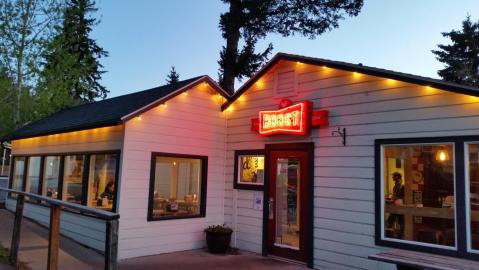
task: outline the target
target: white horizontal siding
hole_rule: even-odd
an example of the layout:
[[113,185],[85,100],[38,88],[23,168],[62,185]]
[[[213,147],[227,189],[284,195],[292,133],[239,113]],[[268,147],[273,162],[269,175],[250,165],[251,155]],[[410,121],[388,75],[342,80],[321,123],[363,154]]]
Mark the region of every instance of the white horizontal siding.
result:
[[[77,214],[67,211],[62,211],[60,220],[61,234],[74,240],[86,246],[102,252],[105,250],[106,225],[105,221]],[[23,215],[46,227],[49,227],[50,217],[50,207],[25,202]],[[15,212],[16,200],[10,198],[6,200],[6,208],[11,211]]]
[[[125,139],[123,149],[119,210],[121,218],[119,232],[119,259],[199,248],[205,245],[203,229],[211,224],[223,224],[225,219],[224,212],[225,189],[224,184],[226,122],[224,114],[220,109],[221,103],[210,87],[199,86],[193,89],[188,90],[188,95],[180,94],[167,102],[167,107],[159,106],[143,114],[141,120],[133,119],[125,123]],[[206,218],[197,218],[155,221],[148,222],[147,217],[151,156],[151,152],[159,152],[208,156],[208,165],[206,211]]]
[[[236,218],[234,217],[235,209],[229,206],[225,208],[227,219],[233,222],[248,219],[247,231],[262,231],[262,217],[252,219],[244,210],[239,211],[241,205],[248,205],[247,201],[234,203],[232,188],[234,150],[264,148],[264,144],[315,141],[314,194],[314,267],[324,269],[391,269],[391,264],[378,263],[368,260],[367,256],[383,249],[374,245],[374,140],[381,138],[426,137],[479,134],[479,99],[472,97],[417,85],[327,68],[284,62],[277,67],[294,66],[297,74],[298,95],[290,98],[295,102],[306,100],[313,101],[315,110],[322,109],[330,110],[330,126],[313,130],[310,136],[305,138],[282,136],[262,137],[250,131],[251,118],[257,118],[259,110],[276,108],[281,98],[274,96],[274,67],[261,80],[261,84],[253,86],[243,94],[243,101],[238,100],[232,104],[234,109],[228,118],[227,141],[228,156],[226,200],[231,202],[227,205],[236,206]],[[254,238],[244,233],[238,233],[236,241],[238,246],[242,243],[261,248],[261,237]],[[347,130],[347,146],[341,146],[341,139],[330,134],[339,127]],[[238,194],[247,193],[239,190]],[[243,196],[241,200],[249,199]]]

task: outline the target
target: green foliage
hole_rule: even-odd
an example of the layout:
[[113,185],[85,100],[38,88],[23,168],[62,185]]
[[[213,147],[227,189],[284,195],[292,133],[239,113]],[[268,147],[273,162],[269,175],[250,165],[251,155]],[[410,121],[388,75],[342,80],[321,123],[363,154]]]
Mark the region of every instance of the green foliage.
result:
[[96,19],[88,16],[96,11],[95,2],[90,0],[69,0],[64,10],[64,16],[62,25],[56,28],[56,35],[47,45],[47,51],[44,55],[45,60],[38,89],[38,117],[43,117],[51,114],[57,111],[83,102],[91,102],[98,98],[106,98],[108,91],[104,86],[100,84],[101,77],[104,72],[99,61],[102,57],[106,57],[108,53],[89,37],[93,27],[97,24]]
[[[234,92],[234,80],[252,76],[267,60],[273,48],[272,43],[262,52],[256,53],[255,46],[259,39],[264,39],[269,33],[276,33],[286,37],[291,35],[298,34],[312,38],[338,27],[340,20],[344,19],[345,15],[352,16],[357,16],[362,8],[363,0],[265,0],[261,1],[241,0],[222,0],[229,5],[229,10],[221,15],[219,26],[226,44],[220,53],[219,68],[220,83],[224,89]],[[242,38],[244,42],[243,48],[239,50],[238,45]]]
[[436,55],[437,60],[445,64],[445,68],[438,71],[438,74],[443,80],[456,83],[479,87],[479,21],[475,23],[472,22],[469,16],[462,23],[462,30],[454,30],[442,33],[443,36],[451,39],[452,43],[451,45],[438,45],[439,49],[431,51]]
[[6,119],[3,115],[1,120],[7,122],[0,122],[2,129],[1,133],[4,133],[4,129],[18,128],[30,119],[28,115],[31,111],[31,105],[30,101],[33,94],[32,90],[36,82],[39,69],[39,63],[45,42],[49,39],[52,29],[59,17],[60,3],[56,0],[47,1],[37,0],[0,0],[0,66],[9,81],[8,85],[8,90],[3,89],[2,97],[7,96],[8,103],[2,103],[3,106],[7,106],[12,110],[6,113],[11,116],[11,120]]
[[171,84],[179,82],[179,73],[176,71],[174,66],[172,66],[168,75],[167,76],[166,80],[167,84]]
[[234,230],[225,224],[221,225],[213,225],[209,226],[203,230],[205,231],[203,232],[221,233],[232,233],[233,231]]

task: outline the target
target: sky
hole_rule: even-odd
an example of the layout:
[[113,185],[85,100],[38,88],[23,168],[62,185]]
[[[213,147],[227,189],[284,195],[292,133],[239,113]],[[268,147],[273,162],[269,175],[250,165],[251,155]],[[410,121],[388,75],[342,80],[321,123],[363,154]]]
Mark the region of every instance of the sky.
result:
[[[110,91],[108,98],[163,85],[171,66],[175,66],[180,75],[180,80],[206,74],[217,80],[219,51],[225,43],[218,28],[219,16],[229,8],[219,0],[177,0],[173,1],[159,0],[97,0],[98,12],[94,15],[100,19],[91,36],[109,53],[108,57],[101,60],[106,72],[103,76],[102,83]],[[364,7],[357,17],[348,17],[340,23],[339,27],[312,40],[302,36],[284,37],[273,34],[269,35],[257,45],[258,50],[265,48],[270,41],[274,44],[274,50],[272,56],[278,52],[284,52],[366,65],[430,77],[438,78],[437,71],[443,67],[431,52],[439,44],[446,44],[450,42],[440,33],[461,28],[461,23],[469,14],[474,22],[479,20],[479,0],[365,0]]]

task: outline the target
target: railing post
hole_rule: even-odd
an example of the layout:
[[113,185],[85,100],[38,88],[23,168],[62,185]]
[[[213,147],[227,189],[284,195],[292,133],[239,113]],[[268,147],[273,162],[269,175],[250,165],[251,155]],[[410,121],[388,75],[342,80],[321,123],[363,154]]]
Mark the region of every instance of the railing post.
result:
[[16,266],[18,262],[18,252],[20,240],[21,228],[21,223],[23,214],[24,202],[24,195],[22,194],[17,194],[16,210],[15,214],[14,223],[12,237],[10,252],[10,262],[14,265]]
[[52,204],[50,207],[50,225],[49,238],[48,253],[48,257],[47,270],[58,270],[58,258],[60,242],[60,222],[61,206]]
[[116,270],[117,268],[118,241],[118,225],[119,219],[115,219],[113,220],[108,220],[106,223],[106,230],[105,253],[105,270]]

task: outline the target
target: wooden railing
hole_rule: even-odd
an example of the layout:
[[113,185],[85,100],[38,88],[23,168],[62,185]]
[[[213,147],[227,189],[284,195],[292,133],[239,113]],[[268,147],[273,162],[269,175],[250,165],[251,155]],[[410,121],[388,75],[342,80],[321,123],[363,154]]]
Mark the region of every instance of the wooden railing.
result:
[[105,250],[105,264],[104,269],[109,270],[117,269],[118,237],[119,214],[97,209],[91,208],[81,205],[50,198],[31,193],[14,190],[0,187],[0,192],[6,192],[10,194],[17,194],[16,199],[17,202],[16,207],[12,237],[10,252],[10,260],[15,266],[18,262],[18,254],[21,230],[21,226],[25,197],[44,202],[50,206],[50,220],[49,231],[48,254],[47,269],[52,270],[58,269],[58,260],[60,241],[60,219],[61,209],[73,210],[77,212],[81,215],[85,215],[106,221]]

